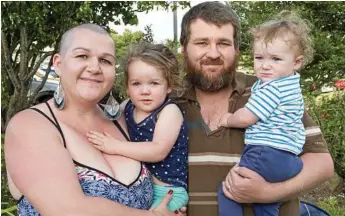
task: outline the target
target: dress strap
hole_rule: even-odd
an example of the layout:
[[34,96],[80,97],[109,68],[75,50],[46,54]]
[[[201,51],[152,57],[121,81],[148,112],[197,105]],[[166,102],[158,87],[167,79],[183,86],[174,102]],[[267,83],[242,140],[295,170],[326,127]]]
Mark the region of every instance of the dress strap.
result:
[[54,120],[54,121],[47,115],[43,112],[40,110],[36,108],[29,108],[33,110],[34,110],[42,115],[46,118],[56,127],[60,134],[63,140],[64,147],[66,148],[66,141],[64,135],[58,122],[50,106],[46,101],[45,103],[47,106]]
[[116,119],[115,121],[113,121],[115,125],[120,131],[124,137],[125,137],[127,141],[130,141],[129,137],[127,135],[121,126]]

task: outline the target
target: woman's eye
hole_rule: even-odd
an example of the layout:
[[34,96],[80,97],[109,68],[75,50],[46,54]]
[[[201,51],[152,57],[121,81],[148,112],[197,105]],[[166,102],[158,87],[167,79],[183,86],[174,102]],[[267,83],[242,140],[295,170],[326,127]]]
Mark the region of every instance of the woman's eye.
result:
[[78,58],[87,59],[87,55],[83,54],[80,54],[76,56]]
[[105,59],[101,59],[101,63],[103,63],[111,65],[112,64],[109,60]]

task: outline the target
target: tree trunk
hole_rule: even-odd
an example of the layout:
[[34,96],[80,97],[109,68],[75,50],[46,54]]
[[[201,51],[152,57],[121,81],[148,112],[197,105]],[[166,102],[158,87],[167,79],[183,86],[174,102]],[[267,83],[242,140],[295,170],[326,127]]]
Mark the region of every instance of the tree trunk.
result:
[[21,89],[21,91],[19,93],[16,89],[9,102],[4,127],[6,128],[11,118],[17,113],[29,107],[31,105],[29,104],[28,103],[27,90]]

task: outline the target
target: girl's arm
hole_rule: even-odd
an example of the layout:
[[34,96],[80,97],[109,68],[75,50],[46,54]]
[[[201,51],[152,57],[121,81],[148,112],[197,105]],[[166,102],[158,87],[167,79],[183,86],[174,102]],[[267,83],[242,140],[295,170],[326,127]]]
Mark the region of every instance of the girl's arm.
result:
[[13,117],[7,128],[5,136],[5,159],[8,172],[15,186],[30,202],[42,215],[59,216],[59,215],[74,216],[92,216],[97,215],[101,216],[132,215],[149,215],[154,216],[154,212],[128,208],[128,207],[103,198],[89,197],[84,194],[79,183],[75,168],[71,157],[63,145],[61,137],[56,128],[48,121],[35,112],[30,110],[26,110]]
[[95,147],[100,150],[106,153],[111,154],[116,154],[128,157],[139,161],[148,162],[157,162],[161,161],[166,158],[176,141],[178,137],[181,126],[183,122],[183,117],[181,112],[177,105],[173,104],[169,104],[160,112],[158,120],[155,127],[153,138],[152,142],[139,142],[131,143],[133,142],[122,141],[115,139],[107,133],[102,134],[96,132],[92,132],[87,135],[90,141],[96,144]]

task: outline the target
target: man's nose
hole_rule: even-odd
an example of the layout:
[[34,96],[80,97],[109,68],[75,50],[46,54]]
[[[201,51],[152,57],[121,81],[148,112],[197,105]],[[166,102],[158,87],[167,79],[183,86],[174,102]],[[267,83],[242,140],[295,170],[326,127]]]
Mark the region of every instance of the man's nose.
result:
[[220,53],[218,48],[216,44],[210,44],[209,47],[209,49],[206,56],[209,58],[214,59],[216,59],[220,57]]

